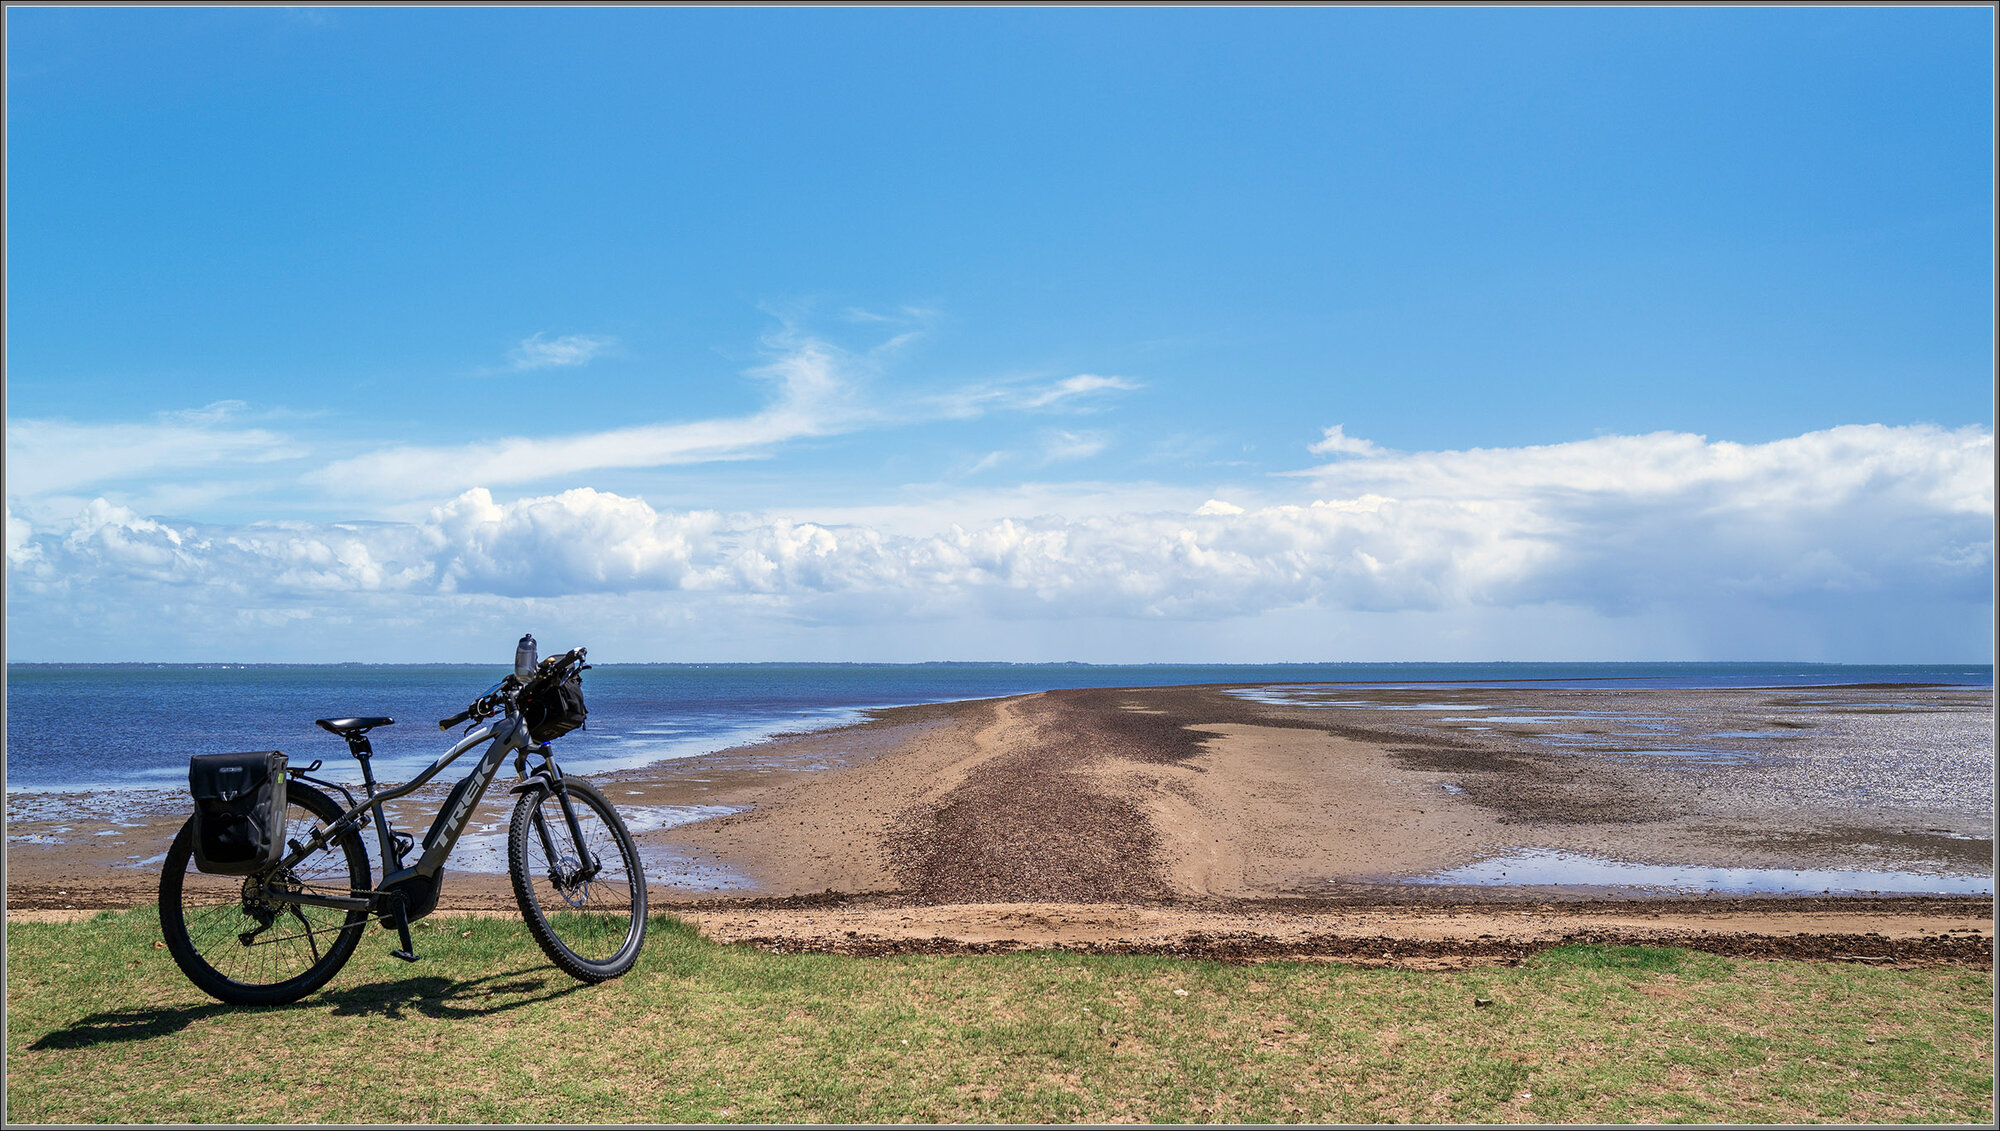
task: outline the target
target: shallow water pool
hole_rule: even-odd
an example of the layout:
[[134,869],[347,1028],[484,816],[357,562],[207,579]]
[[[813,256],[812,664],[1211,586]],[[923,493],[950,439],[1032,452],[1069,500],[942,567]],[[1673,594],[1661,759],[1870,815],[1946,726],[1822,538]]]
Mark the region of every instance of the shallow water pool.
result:
[[1718,868],[1693,865],[1636,864],[1550,849],[1530,849],[1515,854],[1492,857],[1466,866],[1398,882],[1431,885],[1581,886],[1616,889],[1747,894],[1992,894],[1994,877],[1917,873],[1811,869]]

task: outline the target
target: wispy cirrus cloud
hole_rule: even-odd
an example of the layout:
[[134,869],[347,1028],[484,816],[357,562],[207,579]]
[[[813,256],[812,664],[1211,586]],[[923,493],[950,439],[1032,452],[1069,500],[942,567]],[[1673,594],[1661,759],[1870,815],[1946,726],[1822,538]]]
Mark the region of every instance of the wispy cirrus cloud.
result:
[[1026,391],[1010,406],[1033,410],[1082,402],[1096,394],[1137,390],[1142,387],[1140,383],[1123,377],[1080,374],[1040,388]]
[[1051,382],[1030,382],[973,386],[956,390],[930,399],[928,405],[933,411],[950,418],[969,418],[995,411],[1091,411],[1104,407],[1110,394],[1134,391],[1144,387],[1142,383],[1129,378],[1085,373]]
[[[924,331],[907,328],[865,349],[848,349],[787,323],[763,338],[768,359],[745,374],[773,390],[767,406],[747,415],[688,422],[662,423],[552,437],[504,437],[457,445],[393,447],[339,460],[305,476],[310,483],[378,496],[408,496],[413,484],[429,490],[536,483],[600,471],[763,459],[789,442],[943,419],[971,419],[995,413],[1065,410],[1099,404],[1104,396],[1143,387],[1130,378],[1083,374],[1045,383],[972,387],[937,396],[886,403],[871,400],[866,387]],[[1109,441],[1101,432],[1057,432],[1043,439],[1037,465],[1080,459],[1103,449]],[[907,310],[902,318],[876,321],[905,323],[925,313]]]
[[32,497],[77,491],[102,485],[197,472],[211,473],[230,468],[251,468],[264,475],[271,464],[308,456],[308,447],[279,432],[250,422],[258,418],[243,401],[217,401],[198,409],[161,413],[145,421],[82,423],[58,419],[8,419],[6,430],[8,496]]
[[582,366],[615,350],[618,343],[614,337],[577,334],[549,338],[541,331],[520,342],[509,354],[510,369],[514,371],[530,371],[551,368],[568,368]]
[[1038,446],[1029,450],[993,450],[971,464],[962,474],[975,475],[1010,465],[1044,468],[1059,464],[1085,460],[1100,454],[1111,446],[1111,437],[1104,432],[1088,430],[1078,431],[1055,429],[1041,433]]
[[[924,313],[906,310],[901,317],[876,319],[904,327],[868,348],[849,349],[785,323],[762,339],[765,360],[743,372],[746,379],[769,390],[763,407],[738,416],[647,423],[566,435],[485,437],[457,444],[393,445],[354,453],[350,439],[339,459],[316,461],[321,446],[270,427],[272,416],[231,400],[133,422],[91,423],[26,419],[8,423],[9,497],[25,504],[39,498],[75,506],[85,491],[115,487],[112,499],[149,510],[189,513],[230,498],[337,497],[351,506],[407,501],[475,486],[496,487],[571,479],[601,471],[763,459],[799,440],[948,419],[967,420],[994,414],[1055,411],[1140,387],[1128,378],[1082,374],[1052,382],[973,387],[938,396],[884,399],[870,386],[925,331],[907,325]],[[524,342],[514,358],[521,370],[582,364],[614,347],[613,339],[575,335],[549,340],[538,334]],[[1109,442],[1103,432],[1058,431],[1044,434],[1026,464],[1041,466],[1094,454]]]
[[1110,446],[1110,438],[1103,433],[1095,431],[1054,430],[1045,436],[1041,451],[1041,461],[1045,464],[1050,464],[1083,460],[1100,454]]
[[611,469],[644,468],[761,458],[788,441],[847,432],[871,423],[877,417],[853,395],[861,358],[821,340],[786,331],[770,338],[776,355],[747,374],[774,389],[770,402],[759,411],[741,416],[685,422],[651,424],[557,437],[505,437],[458,445],[393,447],[339,460],[307,475],[307,481],[348,492],[407,496],[413,484],[428,484],[431,490],[526,483]]

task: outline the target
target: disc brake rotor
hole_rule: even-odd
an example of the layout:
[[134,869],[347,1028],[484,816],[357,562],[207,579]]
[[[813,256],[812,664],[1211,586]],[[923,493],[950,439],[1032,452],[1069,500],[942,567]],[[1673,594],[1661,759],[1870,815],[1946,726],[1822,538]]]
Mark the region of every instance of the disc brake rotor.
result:
[[579,881],[575,879],[581,871],[580,861],[576,857],[564,855],[557,860],[551,870],[551,879],[557,891],[571,907],[580,907],[588,900],[589,884],[587,880]]

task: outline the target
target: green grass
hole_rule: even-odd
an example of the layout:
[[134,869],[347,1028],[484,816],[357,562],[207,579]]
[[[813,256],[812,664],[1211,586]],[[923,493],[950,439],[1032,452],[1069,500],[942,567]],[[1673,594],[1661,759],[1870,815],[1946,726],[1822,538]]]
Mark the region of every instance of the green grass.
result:
[[1992,1113],[1992,980],[1989,972],[1730,960],[1670,948],[1580,947],[1550,951],[1520,967],[1436,974],[1301,963],[1238,966],[1157,958],[1039,954],[884,958],[772,954],[708,943],[682,922],[657,918],[639,966],[615,982],[585,987],[550,967],[516,920],[429,920],[418,933],[419,965],[392,961],[390,935],[375,930],[331,987],[293,1006],[248,1010],[215,1004],[186,983],[160,948],[155,913],[145,909],[66,924],[14,924],[7,941],[7,1119],[16,1122],[1088,1122],[1984,1122]]

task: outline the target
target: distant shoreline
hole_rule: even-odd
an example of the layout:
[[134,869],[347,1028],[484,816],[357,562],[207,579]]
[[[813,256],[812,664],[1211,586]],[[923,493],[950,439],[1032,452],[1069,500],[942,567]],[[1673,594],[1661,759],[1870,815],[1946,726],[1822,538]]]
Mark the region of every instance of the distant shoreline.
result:
[[[1591,681],[1663,678],[1650,674],[1704,669],[1748,673],[1760,669],[1803,669],[1802,674],[1832,674],[1845,670],[1860,672],[1963,672],[1968,680],[1941,682],[1949,686],[1976,686],[1994,683],[1994,664],[1945,662],[1899,664],[1802,661],[1298,661],[1213,663],[1169,662],[1102,663],[1073,661],[610,661],[591,665],[600,669],[728,670],[823,669],[1008,669],[1015,670],[1058,669],[1093,671],[1239,671],[1245,673],[1290,669],[1304,675],[1340,670],[1382,670],[1394,673],[1397,682],[1460,683]],[[86,661],[8,660],[8,671],[92,671],[318,669],[456,669],[505,675],[505,667],[489,662],[441,661]],[[1487,669],[1552,670],[1577,673],[1590,669],[1637,669],[1628,674],[1552,674],[1544,676],[1503,675],[1483,679],[1457,676],[1411,681],[1403,674],[1413,669]],[[1202,686],[1234,680],[1139,684],[1133,686]],[[1368,684],[1382,682],[1384,678],[1310,680],[1315,682]],[[1789,681],[1770,686],[1806,686]],[[1887,683],[1940,682],[1899,680]],[[1252,682],[1282,682],[1286,680],[1248,680]]]

